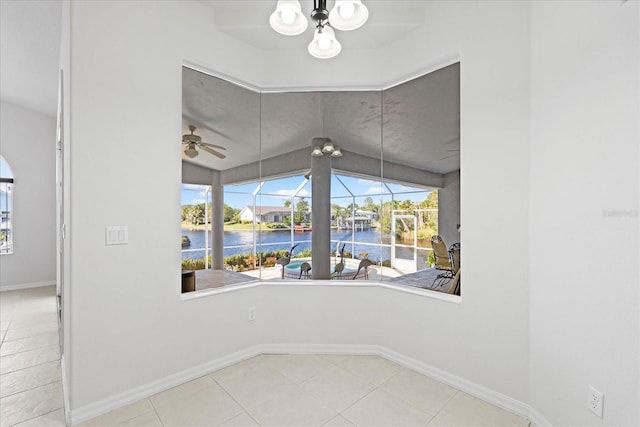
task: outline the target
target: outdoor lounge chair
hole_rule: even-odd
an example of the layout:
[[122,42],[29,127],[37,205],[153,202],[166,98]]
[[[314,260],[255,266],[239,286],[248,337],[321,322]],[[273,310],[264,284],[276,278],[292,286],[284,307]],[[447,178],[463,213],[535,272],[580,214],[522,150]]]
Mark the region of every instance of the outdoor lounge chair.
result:
[[461,271],[462,270],[458,269],[451,283],[450,289],[449,289],[448,293],[451,294],[456,295],[460,295],[460,279]]
[[460,268],[460,252],[461,248],[460,243],[455,243],[450,246],[449,251],[450,257],[452,264],[454,272],[457,272]]
[[448,251],[445,243],[439,235],[434,235],[431,239],[431,245],[435,258],[435,269],[443,271],[443,273],[437,275],[432,284],[432,288],[441,286],[449,280],[453,278],[455,273],[454,265],[449,251]]

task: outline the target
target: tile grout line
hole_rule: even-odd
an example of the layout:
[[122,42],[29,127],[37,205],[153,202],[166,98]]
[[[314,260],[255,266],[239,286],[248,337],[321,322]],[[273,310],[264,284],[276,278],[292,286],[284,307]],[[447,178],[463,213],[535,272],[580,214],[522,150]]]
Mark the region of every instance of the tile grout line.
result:
[[[58,320],[53,321],[45,322],[39,322],[21,327],[8,327],[5,333],[5,337],[10,332],[19,331],[30,328],[35,328],[39,327],[48,326],[55,324],[57,330]],[[46,334],[48,333],[55,332],[55,330],[47,330],[42,332],[38,332],[14,339],[6,340],[8,342],[24,339]]]
[[[118,421],[116,424],[111,424],[107,427],[114,427],[121,424],[128,422],[134,419],[147,413],[154,412],[162,425],[165,426],[153,403],[150,398],[146,398],[134,402],[134,404],[145,400],[149,401],[152,408],[151,410],[141,412],[123,420]],[[123,408],[118,408],[101,415],[105,415]],[[89,421],[98,417],[94,417],[94,418],[87,420],[82,423]]]
[[[57,344],[51,344],[41,345],[31,348],[22,350],[7,354],[0,354],[0,357],[7,357],[12,356],[30,351],[37,350],[48,347],[58,346],[59,348],[59,344],[55,343]],[[3,343],[3,344],[7,344],[14,341],[8,341]]]
[[[56,323],[57,325],[57,320],[52,321],[44,322],[38,322],[28,325],[21,327],[8,327],[5,332],[14,331],[20,331],[29,328],[39,327],[48,325]],[[17,340],[31,337],[41,335],[48,333],[53,331],[43,331],[45,332],[40,332],[32,334],[22,337],[7,341],[13,341]]]
[[344,415],[344,411],[345,412],[356,404],[370,395],[374,392],[378,390],[383,392],[400,401],[406,404],[410,407],[422,413],[430,416],[431,418],[425,426],[432,422],[447,404],[457,395],[458,391],[454,389],[455,391],[451,398],[447,400],[447,401],[437,413],[433,415],[423,410],[418,408],[411,403],[399,396],[388,391],[383,388],[384,384],[385,384],[398,375],[402,372],[402,368],[395,373],[379,385],[374,384],[375,388],[370,392],[339,413],[339,415],[343,417],[353,424],[356,424],[350,419]]
[[22,393],[30,391],[59,382],[61,383],[63,381],[60,379],[38,385],[30,388],[13,393],[0,397],[0,399],[4,399]]
[[63,409],[63,407],[61,407],[50,411],[33,417],[28,419],[26,419],[14,424],[10,424],[8,427],[14,426],[31,421],[35,419],[52,413],[57,411],[61,409]]
[[[342,411],[337,414],[343,417],[353,424],[357,426],[357,424],[349,418],[343,414],[345,412],[367,397],[373,393],[381,387],[381,385],[371,384],[375,386],[374,387],[371,391],[367,393],[359,399],[357,400]],[[347,369],[345,367],[345,370],[355,377],[359,379],[361,378],[352,373]],[[397,375],[397,373],[393,375],[389,379]]]
[[437,412],[433,417],[432,420],[436,418],[447,406],[460,392],[460,390],[453,388],[455,391],[455,392],[445,403]]
[[[60,362],[61,358],[60,360],[59,355],[58,358],[52,360],[40,362],[35,364],[10,371],[0,373],[1,376],[25,370],[26,369],[32,368],[44,365],[45,364],[55,362]],[[9,356],[1,356],[4,357],[9,357],[14,356],[19,354],[21,353],[16,353]]]
[[3,331],[2,336],[0,340],[0,346],[5,343],[5,338],[11,326],[12,320],[8,320],[8,324],[9,323],[6,329],[6,330]]
[[[214,378],[211,375],[214,371],[212,373],[208,374],[207,374],[214,382],[216,384],[241,408],[244,413],[256,423],[256,425],[260,426],[260,424],[242,404],[234,398],[226,388]],[[221,424],[230,420],[240,415],[241,414],[239,414],[235,416],[223,421]]]
[[37,415],[27,419],[25,419],[13,424],[10,424],[6,427],[9,427],[21,424],[32,420],[51,413],[57,411],[61,409],[64,409],[64,402],[61,407],[53,409],[53,410]]
[[[448,399],[446,401],[438,411],[433,415],[432,415],[417,407],[412,403],[400,396],[394,394],[392,395],[407,404],[411,407],[421,412],[433,416],[429,423],[439,415],[442,411],[460,391],[454,387],[450,387],[455,391],[452,396]],[[381,387],[388,382],[397,375],[399,375],[402,369],[395,374],[379,386]],[[431,380],[436,381],[442,384],[445,384],[428,376],[423,374],[419,374]]]

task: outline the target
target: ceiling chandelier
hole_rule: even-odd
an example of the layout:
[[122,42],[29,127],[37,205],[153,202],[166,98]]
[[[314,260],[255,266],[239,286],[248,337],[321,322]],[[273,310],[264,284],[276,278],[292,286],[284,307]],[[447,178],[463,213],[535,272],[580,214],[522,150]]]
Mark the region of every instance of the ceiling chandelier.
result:
[[[335,37],[334,28],[343,31],[350,31],[360,27],[368,20],[368,9],[362,4],[361,0],[336,0],[333,9],[329,12],[326,6],[326,0],[314,0],[314,8],[310,16],[316,23],[316,28],[313,39],[308,46],[309,53],[316,58],[325,59],[334,57],[340,53],[341,45]],[[298,35],[304,32],[308,26],[307,18],[302,13],[299,0],[278,0],[276,9],[271,15],[269,21],[271,26],[276,32],[286,35]]]

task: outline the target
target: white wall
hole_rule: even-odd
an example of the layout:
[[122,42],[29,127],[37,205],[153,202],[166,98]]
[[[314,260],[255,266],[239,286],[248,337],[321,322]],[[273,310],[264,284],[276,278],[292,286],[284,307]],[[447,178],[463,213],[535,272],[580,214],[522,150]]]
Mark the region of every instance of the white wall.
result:
[[[147,2],[72,2],[71,7],[71,156],[72,160],[71,295],[71,408],[76,409],[264,340],[386,345],[422,362],[444,369],[520,401],[527,401],[528,326],[527,305],[527,198],[521,196],[527,187],[528,124],[528,9],[526,5],[436,3],[433,17],[412,46],[393,46],[383,55],[400,69],[415,67],[415,52],[426,58],[462,55],[462,207],[465,273],[462,305],[394,293],[390,299],[382,292],[303,288],[287,293],[285,306],[271,298],[259,299],[274,289],[266,287],[185,302],[180,300],[178,207],[180,190],[181,66],[183,58],[195,59],[247,81],[257,80],[266,57],[214,31],[211,10],[199,3],[167,2],[148,7]],[[367,63],[351,63],[348,57],[332,64],[342,81],[356,85],[369,65],[379,63],[379,57],[370,56]],[[104,226],[128,225],[129,246],[104,247]],[[278,313],[279,322],[246,323],[246,308],[255,304],[261,313]],[[500,207],[492,211],[483,209],[485,190],[492,187],[503,196]],[[509,227],[511,240],[486,239],[487,227]],[[325,319],[328,306],[335,315],[323,321],[304,322],[295,330],[300,307],[308,308],[304,318]],[[327,85],[321,73],[308,74],[309,81]],[[510,249],[500,261],[494,255],[507,245]],[[190,22],[189,31],[174,22]],[[504,163],[499,170],[486,165]],[[351,307],[362,307],[357,317]]]
[[[640,426],[639,338],[640,334],[638,253],[639,141],[639,20],[640,4],[636,2],[566,2],[534,2],[532,10],[532,113],[530,236],[531,240],[530,328],[531,342],[531,405],[554,426]],[[589,384],[604,393],[604,419],[599,419],[586,409]],[[621,216],[608,216],[616,210]]]
[[[379,52],[356,52],[320,64],[311,60],[283,61],[279,52],[262,53],[214,31],[212,11],[198,2],[161,2],[150,8],[146,2],[72,2],[71,7],[71,118],[72,197],[70,317],[71,410],[86,411],[95,403],[200,364],[261,343],[381,345],[413,359],[465,379],[526,407],[531,391],[542,414],[561,425],[571,418],[583,387],[573,387],[545,371],[550,360],[570,361],[582,357],[580,346],[566,347],[553,359],[540,354],[573,335],[553,329],[553,323],[570,326],[560,314],[568,309],[575,323],[585,322],[596,308],[601,318],[615,318],[621,327],[637,319],[638,305],[622,304],[626,318],[622,320],[616,296],[598,294],[599,306],[586,293],[577,300],[587,311],[572,308],[581,283],[596,283],[576,267],[581,282],[570,286],[559,279],[567,277],[564,265],[554,266],[555,277],[548,276],[548,256],[537,242],[530,257],[530,180],[551,181],[543,172],[549,163],[554,183],[567,181],[550,154],[553,140],[576,165],[592,156],[580,147],[574,151],[549,130],[542,106],[554,106],[555,99],[535,104],[536,139],[543,131],[545,151],[530,150],[530,81],[531,5],[524,2],[432,2],[424,28]],[[352,86],[420,72],[456,58],[461,59],[461,211],[464,275],[460,305],[381,288],[261,286],[183,302],[180,297],[178,208],[180,195],[181,65],[185,58],[260,86]],[[129,246],[104,247],[104,226],[128,225]],[[554,210],[559,216],[542,216],[531,221],[532,237],[558,224],[570,226],[570,216]],[[553,385],[566,394],[572,410],[559,411],[542,393]],[[611,381],[593,379],[605,391],[632,391],[615,367]],[[535,13],[535,41],[542,44],[547,17],[541,6]],[[614,392],[612,408],[629,421],[632,412]],[[567,137],[583,114],[551,129]],[[593,198],[574,182],[567,187],[585,204]],[[543,197],[541,184],[531,183],[532,205],[538,206]],[[610,283],[634,297],[627,282],[609,273]],[[570,213],[583,216],[558,193],[552,200]],[[571,362],[562,363],[562,375],[580,375]],[[245,322],[248,306],[257,306],[257,322]],[[532,302],[532,350],[530,354],[529,298]],[[605,357],[608,366],[617,357],[626,364],[629,354]],[[620,222],[608,222],[605,231],[617,233]],[[530,382],[529,359],[531,353],[535,367],[530,373],[541,377]],[[533,89],[545,94],[544,80],[536,80]],[[627,154],[627,143],[607,141]],[[616,171],[621,178],[632,179],[632,172]],[[550,62],[533,57],[545,71]],[[623,117],[638,111],[615,109]],[[189,32],[175,22],[190,22]],[[550,298],[564,286],[559,300]],[[578,165],[579,177],[590,178]],[[488,203],[487,193],[500,196]],[[597,335],[605,340],[608,326]],[[530,276],[538,289],[529,290]],[[610,81],[604,89],[618,88]],[[634,132],[623,127],[627,138]],[[587,56],[590,48],[579,45]],[[573,266],[581,266],[572,254]]]
[[56,158],[55,141],[55,119],[33,111],[2,101],[0,105],[0,153],[10,165],[15,179],[13,200],[14,204],[13,218],[14,254],[0,256],[0,290],[24,286],[55,284],[56,276],[55,165]]

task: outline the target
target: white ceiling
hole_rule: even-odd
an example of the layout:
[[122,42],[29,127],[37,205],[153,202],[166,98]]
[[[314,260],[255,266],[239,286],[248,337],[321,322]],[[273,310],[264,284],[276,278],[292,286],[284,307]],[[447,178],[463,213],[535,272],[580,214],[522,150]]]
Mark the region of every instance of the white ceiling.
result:
[[[217,29],[254,47],[264,50],[276,50],[305,49],[313,37],[314,27],[309,18],[309,26],[303,34],[296,36],[285,36],[273,31],[268,23],[270,14],[275,10],[277,0],[215,0],[203,2],[214,9],[214,23]],[[369,49],[383,46],[399,38],[404,37],[412,31],[424,24],[424,18],[429,1],[415,1],[397,0],[391,1],[371,0],[364,2],[369,11],[369,18],[365,26],[353,31],[336,31],[336,37],[345,49]],[[302,12],[308,18],[313,8],[313,0],[301,0]],[[327,6],[329,10],[333,7],[334,1],[328,0]]]
[[0,0],[0,99],[7,101],[47,115],[55,117],[57,108],[57,84],[58,78],[62,4],[61,0],[28,1]]
[[[437,172],[446,172],[459,168],[459,92],[459,77],[441,77],[442,82],[406,90],[395,88],[387,92],[384,104],[385,128],[380,130],[380,92],[313,92],[262,95],[263,110],[261,129],[251,97],[237,95],[233,90],[225,95],[222,86],[208,87],[209,83],[191,88],[184,86],[186,106],[183,130],[187,134],[187,124],[195,123],[204,141],[228,147],[226,162],[207,165],[216,169],[224,169],[258,159],[254,147],[261,145],[262,157],[269,157],[298,148],[308,147],[313,136],[329,136],[348,150],[366,155],[378,155],[383,130],[386,159]],[[57,100],[57,80],[61,27],[61,0],[0,0],[0,97],[4,100],[55,117]],[[268,19],[275,7],[276,0],[208,0],[203,2],[214,10],[214,25],[219,30],[249,45],[262,50],[305,50],[314,33],[312,24],[303,35],[291,37],[281,35],[269,28]],[[430,2],[398,0],[388,1],[364,1],[370,11],[368,24],[352,32],[335,31],[345,50],[381,47],[403,37],[411,37],[411,32],[423,25]],[[303,12],[308,14],[312,8],[313,0],[301,0]],[[440,99],[439,103],[428,107],[420,106],[425,99]],[[328,0],[328,8],[333,7],[333,0]],[[452,103],[442,103],[447,99],[456,101]],[[204,162],[202,154],[198,160]]]
[[[0,99],[52,116],[56,115],[57,93],[57,76],[59,57],[62,0],[0,0]],[[268,17],[275,8],[276,0],[205,0],[202,2],[214,10],[214,24],[217,29],[254,47],[265,50],[292,50],[305,49],[312,38],[313,28],[311,24],[304,34],[292,37],[283,36],[273,31],[268,24]],[[348,32],[336,31],[344,50],[380,47],[400,38],[410,36],[411,32],[423,25],[429,2],[420,0],[371,0],[365,2],[370,12],[367,24],[357,30]],[[303,12],[308,15],[312,8],[313,0],[301,0]],[[329,0],[328,8],[332,7],[334,2]]]

